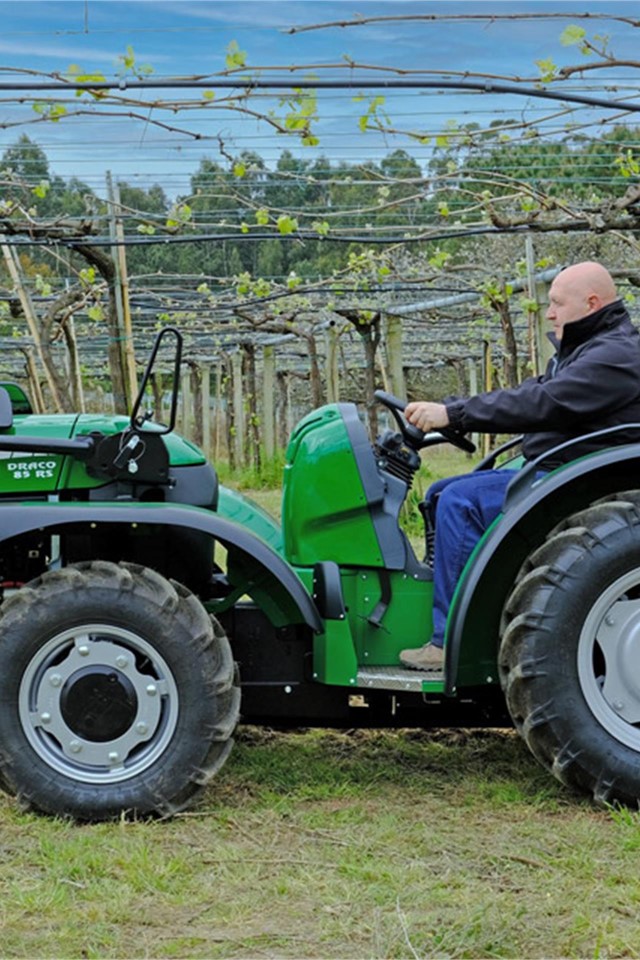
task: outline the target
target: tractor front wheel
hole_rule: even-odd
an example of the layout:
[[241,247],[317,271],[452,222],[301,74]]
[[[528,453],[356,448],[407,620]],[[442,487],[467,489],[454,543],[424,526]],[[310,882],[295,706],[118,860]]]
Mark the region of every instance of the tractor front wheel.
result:
[[501,680],[512,719],[536,758],[567,786],[592,795],[597,802],[637,805],[640,795],[640,502],[637,492],[594,505],[568,519],[531,557],[505,607],[499,662]]
[[217,623],[211,619],[195,596],[146,567],[91,561],[48,573],[25,587],[4,603],[0,613],[0,769],[2,785],[29,807],[43,812],[85,820],[102,820],[125,814],[166,815],[183,809],[227,758],[239,712],[239,694],[229,642]]

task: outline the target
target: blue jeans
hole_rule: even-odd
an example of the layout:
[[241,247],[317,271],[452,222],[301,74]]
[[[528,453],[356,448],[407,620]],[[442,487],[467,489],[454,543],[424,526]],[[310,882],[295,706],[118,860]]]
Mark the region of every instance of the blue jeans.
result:
[[425,498],[426,507],[435,523],[433,627],[432,644],[443,647],[447,615],[459,578],[468,559],[481,537],[501,511],[506,489],[516,471],[508,469],[474,472],[437,481],[430,487]]

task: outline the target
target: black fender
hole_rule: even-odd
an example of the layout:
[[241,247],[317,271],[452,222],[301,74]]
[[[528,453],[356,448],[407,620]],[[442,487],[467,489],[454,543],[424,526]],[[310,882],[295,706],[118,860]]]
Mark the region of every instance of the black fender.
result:
[[498,682],[496,662],[502,609],[522,565],[531,552],[542,543],[550,531],[565,518],[601,498],[631,489],[640,489],[640,444],[630,444],[605,450],[572,462],[541,478],[536,478],[535,464],[526,467],[516,475],[508,488],[502,514],[484,536],[465,568],[454,597],[448,619],[446,641],[446,694],[453,695],[458,687]]
[[136,502],[128,505],[113,503],[0,503],[0,543],[33,531],[47,531],[55,535],[78,526],[123,525],[138,528],[158,525],[184,528],[209,535],[225,547],[241,580],[232,584],[252,596],[252,590],[268,598],[268,605],[277,615],[275,625],[280,626],[289,623],[304,623],[317,633],[323,632],[323,624],[313,600],[296,573],[279,554],[253,533],[233,521],[222,518],[208,510],[196,507]]

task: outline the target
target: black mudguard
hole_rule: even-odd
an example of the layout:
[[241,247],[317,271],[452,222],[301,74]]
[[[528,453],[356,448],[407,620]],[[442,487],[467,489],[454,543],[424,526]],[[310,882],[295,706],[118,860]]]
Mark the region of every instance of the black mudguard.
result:
[[447,694],[454,694],[457,687],[497,682],[496,662],[502,609],[524,561],[544,540],[550,531],[565,518],[603,497],[632,489],[640,489],[640,445],[634,444],[610,449],[573,462],[537,481],[535,470],[527,467],[517,474],[508,489],[502,515],[485,536],[465,569],[454,599],[447,627],[446,654]]
[[33,531],[59,534],[79,528],[125,525],[140,530],[146,526],[161,526],[182,528],[208,535],[226,548],[234,569],[240,573],[242,581],[233,585],[244,589],[247,594],[260,593],[269,598],[270,615],[283,623],[304,623],[316,632],[322,632],[322,622],[312,598],[295,572],[281,556],[259,538],[241,526],[204,509],[166,504],[135,503],[131,505],[90,503],[17,503],[0,504],[0,543]]

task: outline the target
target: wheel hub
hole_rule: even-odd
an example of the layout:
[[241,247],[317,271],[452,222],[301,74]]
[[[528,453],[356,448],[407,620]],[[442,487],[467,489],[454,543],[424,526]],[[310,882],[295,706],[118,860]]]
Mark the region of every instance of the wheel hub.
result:
[[65,683],[60,696],[60,712],[63,720],[76,735],[93,742],[106,742],[124,735],[132,724],[137,714],[138,700],[133,682],[123,673],[103,665],[87,667],[78,671]]
[[640,600],[618,600],[609,610],[598,628],[597,639],[605,659],[606,671],[603,687],[603,696],[617,714],[629,723],[640,723]]
[[58,771],[74,779],[97,783],[116,782],[130,778],[150,766],[166,747],[174,732],[178,713],[178,696],[174,680],[167,666],[148,643],[139,636],[121,628],[87,624],[81,631],[67,631],[55,637],[39,651],[25,671],[20,692],[20,713],[25,733],[41,758]]
[[602,726],[619,741],[635,750],[640,750],[640,599],[629,599],[629,594],[637,592],[640,574],[634,569],[605,589],[589,612],[583,626],[578,647],[578,673],[583,694],[590,709]]

